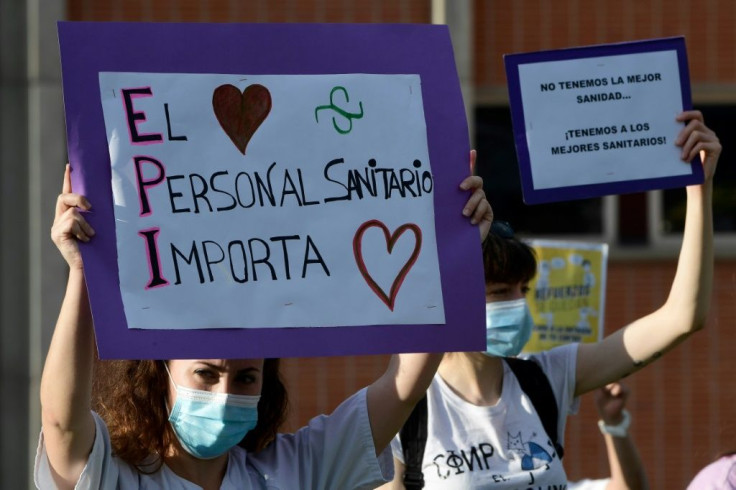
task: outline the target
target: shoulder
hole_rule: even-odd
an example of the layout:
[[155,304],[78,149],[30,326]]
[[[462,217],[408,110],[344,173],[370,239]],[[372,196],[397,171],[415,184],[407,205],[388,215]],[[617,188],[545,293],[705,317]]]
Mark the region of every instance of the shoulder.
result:
[[294,458],[301,458],[304,454],[315,450],[319,451],[323,445],[331,444],[335,438],[359,437],[359,439],[372,440],[366,402],[366,390],[362,389],[347,399],[341,404],[329,415],[322,414],[313,418],[303,427],[293,433],[281,433],[265,448],[257,453],[248,453],[248,460],[252,463],[275,465],[278,460],[288,461]]
[[560,385],[570,385],[574,387],[577,359],[578,343],[559,346],[549,350],[525,356],[524,358],[535,362],[539,365],[547,376],[554,388]]
[[733,488],[736,483],[736,454],[731,454],[720,458],[703,468],[690,483],[687,489],[692,490],[707,488]]
[[556,368],[563,367],[569,369],[571,365],[574,370],[577,357],[578,343],[573,343],[559,346],[542,352],[522,356],[523,358],[537,362],[545,371]]
[[[273,486],[283,488],[297,488],[301,487],[322,488],[330,487],[345,488],[373,488],[391,479],[393,472],[393,463],[389,448],[376,457],[367,409],[365,388],[346,400],[329,415],[321,415],[312,419],[309,424],[293,434],[279,434],[275,440],[260,452],[247,454],[248,467],[263,476]],[[346,465],[345,461],[353,462]]]
[[579,405],[579,398],[575,396],[578,343],[574,343],[561,346],[526,357],[540,365],[547,378],[555,396],[558,407],[559,422],[558,427],[558,433],[562,443],[567,415],[577,412]]

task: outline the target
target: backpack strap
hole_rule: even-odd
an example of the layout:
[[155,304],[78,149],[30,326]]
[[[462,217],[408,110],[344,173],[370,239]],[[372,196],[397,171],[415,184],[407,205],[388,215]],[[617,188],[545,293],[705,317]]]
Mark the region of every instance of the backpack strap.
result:
[[422,470],[422,464],[427,438],[428,415],[427,400],[426,394],[417,404],[399,433],[405,464],[405,469],[403,479],[404,486],[406,490],[421,490],[424,486],[424,482]]
[[523,392],[527,395],[535,409],[549,438],[550,438],[561,461],[564,455],[564,449],[559,442],[558,431],[558,409],[554,393],[547,376],[539,365],[532,360],[507,357],[504,359],[516,377]]

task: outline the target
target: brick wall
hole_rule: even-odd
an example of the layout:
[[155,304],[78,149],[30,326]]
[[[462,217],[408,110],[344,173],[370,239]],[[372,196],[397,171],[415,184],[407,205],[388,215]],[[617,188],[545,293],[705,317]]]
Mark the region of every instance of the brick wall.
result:
[[550,0],[476,0],[475,36],[475,78],[477,88],[481,90],[506,85],[502,54],[593,44],[682,35],[686,37],[691,78],[694,83],[733,83],[736,76],[736,28],[736,3],[731,0],[713,0],[698,2],[685,0],[663,1],[607,0],[592,2],[577,0],[556,1]]
[[380,0],[360,1],[338,0],[146,0],[68,0],[68,20],[95,21],[216,22],[358,22],[425,23],[430,21],[431,7],[429,1],[419,0]]
[[[736,326],[736,261],[717,261],[714,283],[714,297],[706,328],[650,366],[623,381],[631,387],[630,410],[632,414],[632,430],[643,457],[652,488],[683,488],[696,472],[720,452],[736,448],[736,385],[731,333]],[[658,307],[666,299],[676,266],[674,261],[656,262],[613,262],[609,267],[606,321],[608,333]],[[605,475],[607,471],[604,446],[596,425],[597,416],[592,397],[585,396],[579,416],[569,418],[566,464],[570,478],[581,478],[589,474]]]

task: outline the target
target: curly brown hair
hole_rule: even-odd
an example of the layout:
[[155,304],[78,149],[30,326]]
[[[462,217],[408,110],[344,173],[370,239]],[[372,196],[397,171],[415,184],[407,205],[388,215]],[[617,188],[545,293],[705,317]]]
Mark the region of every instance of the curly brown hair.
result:
[[[169,423],[166,402],[168,390],[168,377],[163,360],[145,360],[105,361],[97,360],[93,380],[92,407],[106,423],[110,436],[113,454],[145,473],[153,473],[163,465],[163,456],[176,437]],[[279,372],[279,359],[264,359],[262,391],[258,407],[258,422],[255,428],[249,432],[239,445],[249,451],[256,452],[261,450],[274,440],[279,428],[286,419],[288,400],[287,393]]]

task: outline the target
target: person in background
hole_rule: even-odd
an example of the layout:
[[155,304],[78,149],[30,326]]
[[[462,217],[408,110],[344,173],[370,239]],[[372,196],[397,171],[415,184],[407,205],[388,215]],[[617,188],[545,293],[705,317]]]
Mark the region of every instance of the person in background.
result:
[[598,389],[595,393],[595,402],[600,418],[598,424],[604,438],[609,462],[610,478],[593,480],[587,479],[576,482],[568,482],[567,490],[645,490],[649,488],[646,473],[637,448],[628,430],[631,422],[631,416],[625,407],[629,396],[629,388],[620,383],[612,383]]
[[[713,260],[713,228],[712,205],[713,179],[722,147],[715,133],[707,127],[700,111],[685,111],[675,116],[676,121],[685,124],[673,143],[680,148],[681,159],[688,165],[700,154],[704,176],[703,184],[687,187],[686,223],[676,273],[667,299],[660,307],[595,343],[565,345],[530,356],[531,364],[544,375],[534,377],[543,390],[523,387],[530,378],[517,375],[514,360],[528,340],[533,323],[525,298],[529,282],[536,270],[536,260],[531,250],[502,229],[492,230],[484,245],[487,344],[484,352],[447,352],[427,392],[426,402],[420,401],[416,407],[426,407],[425,444],[414,444],[415,436],[405,444],[399,436],[391,442],[397,473],[392,488],[420,488],[448,490],[489,489],[566,488],[567,479],[561,460],[567,415],[575,411],[579,396],[619,380],[650,364],[704,326],[712,294]],[[404,446],[421,447],[423,451],[417,465],[410,461],[410,471],[405,471]],[[544,391],[548,394],[543,411],[533,399]]]
[[724,454],[702,469],[688,485],[687,490],[736,490],[736,451],[732,451]]

